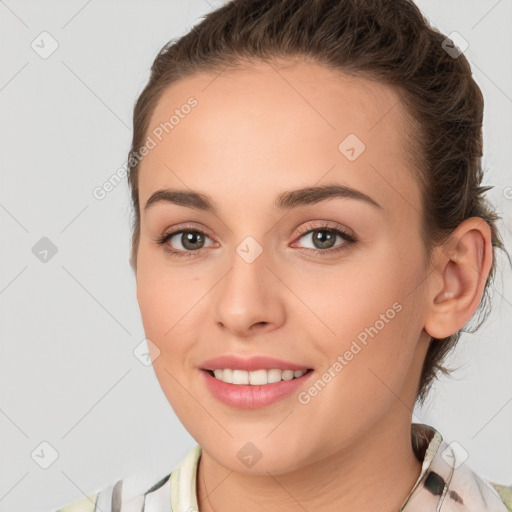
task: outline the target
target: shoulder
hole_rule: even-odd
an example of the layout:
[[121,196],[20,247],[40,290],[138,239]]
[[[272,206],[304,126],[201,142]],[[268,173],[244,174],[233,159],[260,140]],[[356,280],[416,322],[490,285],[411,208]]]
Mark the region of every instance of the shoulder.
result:
[[502,485],[491,481],[487,481],[496,491],[505,505],[506,505],[508,511],[512,511],[512,486],[508,486]]
[[90,493],[75,501],[62,506],[53,512],[172,512],[172,510],[197,510],[196,490],[196,475],[198,462],[201,455],[201,447],[197,445],[188,451],[186,455],[172,470],[164,472],[156,468],[148,468],[138,473],[130,475],[100,490]]
[[491,512],[512,512],[512,486],[507,486],[496,483],[474,471],[467,461],[469,454],[454,442],[448,444],[437,430],[427,424],[413,424],[412,432],[413,448],[418,459],[422,464],[422,469],[419,477],[404,505],[400,510],[404,512],[412,512],[418,509],[419,504],[423,506],[422,510],[438,510],[444,512],[466,511]]
[[167,475],[155,482],[154,478],[149,485],[147,478],[148,474],[144,473],[142,474],[132,475],[126,478],[119,480],[112,484],[65,505],[52,512],[124,512],[125,508],[131,511],[142,511],[151,501],[164,496],[170,498],[170,493],[166,491],[169,484],[171,473]]

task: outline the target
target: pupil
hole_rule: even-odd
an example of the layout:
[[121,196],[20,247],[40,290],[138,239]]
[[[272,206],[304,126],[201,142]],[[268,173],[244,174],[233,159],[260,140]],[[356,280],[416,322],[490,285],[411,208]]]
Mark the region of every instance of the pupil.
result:
[[203,241],[204,241],[201,234],[197,232],[187,232],[182,235],[182,243],[185,248],[193,250],[197,249],[202,247],[196,247],[195,244],[199,243]]
[[[332,245],[335,239],[335,236],[331,233],[325,230],[321,231],[315,231],[316,235],[312,236],[315,243],[318,242],[320,243],[320,248],[327,248],[332,247]],[[321,234],[324,232],[325,236]]]

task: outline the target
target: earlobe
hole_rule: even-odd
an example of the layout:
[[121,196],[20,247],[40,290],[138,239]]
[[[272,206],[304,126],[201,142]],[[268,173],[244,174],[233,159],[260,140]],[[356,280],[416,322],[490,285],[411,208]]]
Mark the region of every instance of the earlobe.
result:
[[471,318],[479,306],[492,263],[491,227],[481,218],[472,217],[464,221],[456,228],[447,242],[437,249],[435,263],[438,271],[432,278],[431,292],[427,298],[429,302],[425,322],[425,330],[430,336],[440,339],[450,336],[462,328]]

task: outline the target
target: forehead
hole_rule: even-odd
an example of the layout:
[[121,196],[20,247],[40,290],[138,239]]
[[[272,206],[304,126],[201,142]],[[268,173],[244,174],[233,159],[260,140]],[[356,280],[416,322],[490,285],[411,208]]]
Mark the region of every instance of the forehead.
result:
[[143,159],[140,168],[139,182],[141,203],[157,188],[169,186],[189,187],[222,197],[227,193],[226,187],[236,185],[238,195],[243,182],[248,190],[289,189],[293,185],[313,185],[323,178],[373,191],[378,196],[404,195],[412,202],[419,201],[417,186],[412,174],[407,135],[412,125],[396,90],[379,82],[338,72],[316,63],[300,62],[253,63],[220,72],[199,73],[176,82],[163,93],[152,114],[147,133],[157,144]]
[[[378,81],[351,75],[329,68],[318,63],[303,61],[289,62],[277,61],[270,63],[252,63],[218,72],[200,72],[180,80],[165,90],[153,111],[149,125],[155,127],[168,121],[174,111],[182,109],[190,98],[194,97],[198,103],[189,116],[192,120],[181,125],[180,131],[185,132],[193,129],[197,136],[206,135],[206,139],[201,136],[201,142],[214,140],[216,132],[220,138],[227,133],[234,136],[242,125],[246,127],[265,127],[271,134],[273,127],[278,133],[283,126],[287,126],[292,132],[306,128],[314,139],[314,132],[337,132],[338,137],[351,130],[370,139],[370,130],[379,135],[391,126],[398,128],[409,120],[397,90]],[[215,129],[208,123],[217,122],[219,113],[225,117],[225,122],[216,124]],[[203,129],[197,133],[198,126],[192,124],[198,116]],[[297,126],[297,121],[311,123],[306,127],[302,125]],[[402,141],[402,137],[398,136],[396,141]],[[174,130],[173,137],[179,130]]]

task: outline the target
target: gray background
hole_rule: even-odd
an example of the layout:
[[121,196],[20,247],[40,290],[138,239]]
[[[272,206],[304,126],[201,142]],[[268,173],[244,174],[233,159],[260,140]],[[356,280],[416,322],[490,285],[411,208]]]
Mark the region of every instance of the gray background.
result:
[[[138,475],[141,488],[170,471],[196,442],[177,420],[152,371],[132,353],[145,337],[136,300],[134,276],[129,266],[130,206],[126,180],[99,201],[92,193],[123,165],[130,146],[132,106],[145,84],[153,58],[165,42],[184,33],[219,2],[205,1],[39,1],[0,0],[0,142],[0,219],[2,234],[0,260],[1,369],[0,447],[0,511],[48,511],[130,475]],[[414,419],[435,426],[448,442],[457,441],[469,454],[468,464],[482,476],[504,484],[512,485],[512,335],[511,271],[500,256],[492,315],[477,334],[465,334],[449,362],[461,366],[452,379],[442,379],[435,387],[426,406],[416,410]],[[470,43],[465,53],[472,64],[474,75],[485,96],[485,153],[486,183],[496,187],[488,194],[504,217],[501,227],[506,243],[511,248],[512,178],[512,89],[511,48],[512,0],[423,0],[418,3],[426,16],[446,34],[457,31]],[[44,263],[31,250],[45,236],[58,248]],[[56,52],[44,59],[30,46],[45,37],[44,49],[51,49],[49,36],[38,36],[46,30],[58,44]],[[46,440],[58,453],[58,458],[46,470],[41,467],[52,453],[39,445]]]

